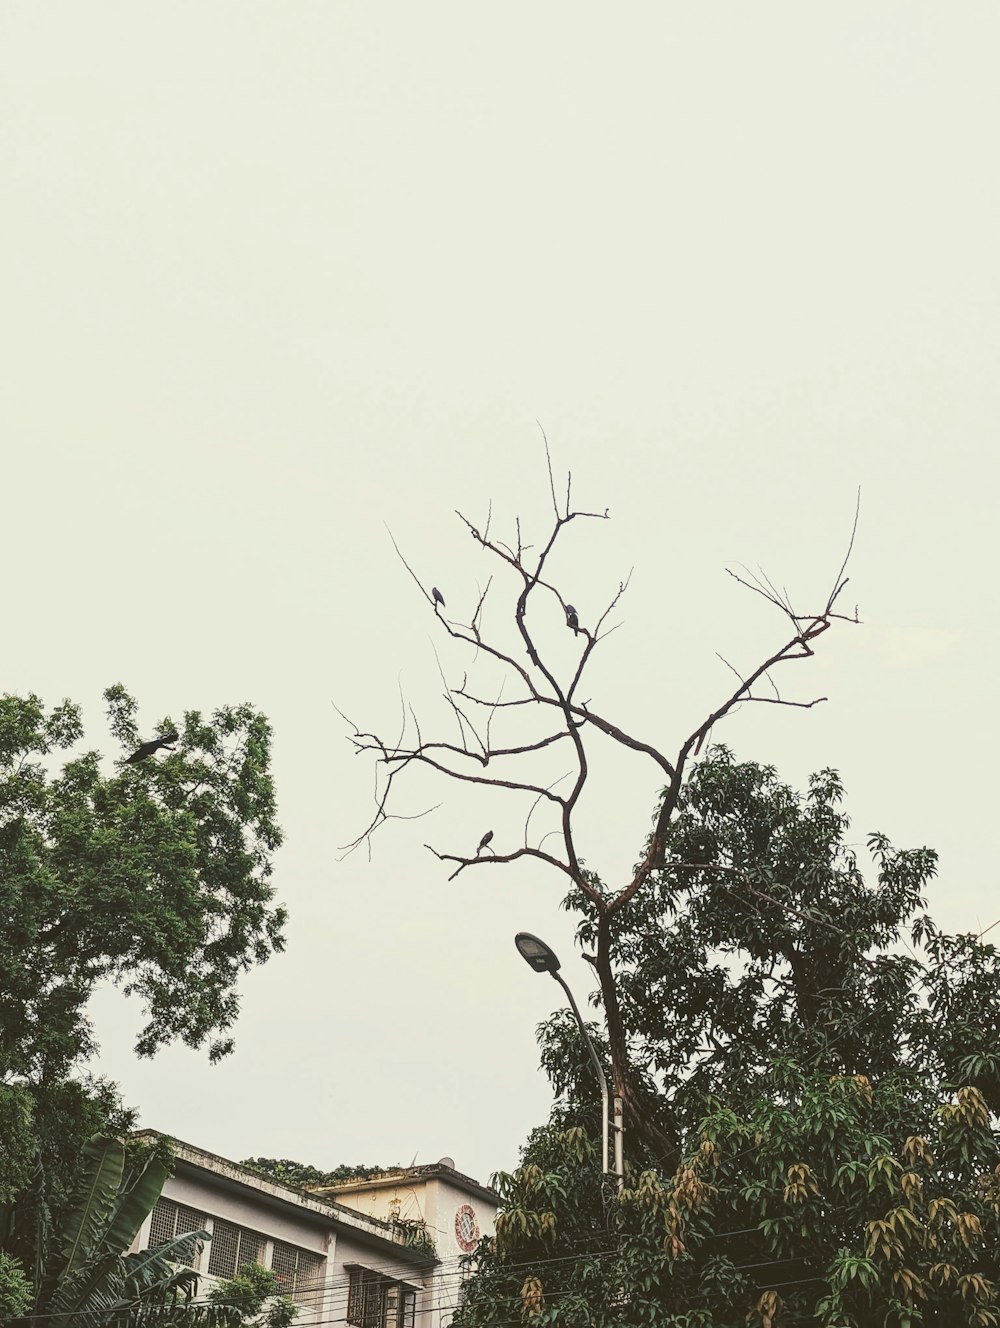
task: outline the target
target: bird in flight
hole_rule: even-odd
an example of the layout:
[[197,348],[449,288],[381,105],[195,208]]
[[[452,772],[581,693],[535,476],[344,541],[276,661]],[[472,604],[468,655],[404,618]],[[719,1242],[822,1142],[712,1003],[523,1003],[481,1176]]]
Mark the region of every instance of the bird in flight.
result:
[[478,846],[476,856],[478,857],[482,850],[489,845],[493,838],[494,831],[490,830],[483,837]]
[[174,743],[178,742],[179,736],[178,731],[174,730],[167,734],[143,743],[126,759],[125,764],[135,764],[147,759],[161,748],[172,751]]
[[577,612],[574,606],[568,603],[565,607],[566,613],[566,618],[567,626],[571,627],[576,635],[579,630],[579,621]]
[[432,599],[435,605],[440,604],[443,608],[445,605],[445,601],[443,595],[437,587],[432,587]]

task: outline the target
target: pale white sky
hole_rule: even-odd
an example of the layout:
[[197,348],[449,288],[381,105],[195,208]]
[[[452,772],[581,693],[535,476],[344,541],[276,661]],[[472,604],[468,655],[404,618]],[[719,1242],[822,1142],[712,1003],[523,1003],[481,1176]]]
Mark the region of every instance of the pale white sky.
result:
[[[491,826],[499,842],[518,833],[517,811],[488,798],[450,797],[432,818],[387,829],[371,861],[337,858],[368,812],[369,774],[353,758],[330,700],[366,722],[395,723],[398,678],[431,723],[437,694],[430,613],[394,556],[384,524],[457,614],[485,575],[452,511],[543,519],[546,496],[536,417],[587,505],[612,508],[612,523],[573,531],[560,573],[585,620],[634,564],[623,628],[604,645],[591,690],[597,705],[670,748],[730,682],[714,651],[748,665],[779,638],[782,624],[723,575],[726,561],[758,562],[802,597],[826,591],[848,534],[858,484],[864,500],[848,598],[863,616],[785,680],[796,695],[832,698],[811,712],[751,709],[715,735],[797,782],[827,763],[843,771],[859,843],[871,828],[943,853],[933,907],[949,926],[980,929],[1000,915],[994,843],[997,632],[994,610],[998,326],[998,8],[989,3],[509,4],[248,1],[8,3],[0,7],[3,521],[6,690],[80,699],[101,742],[101,689],[119,678],[139,696],[145,729],[165,713],[251,699],[273,719],[280,817],[287,836],[274,879],[291,912],[287,953],[245,979],[236,1054],[220,1067],[183,1048],[137,1064],[129,1050],[142,1013],[108,992],[94,1004],[102,1061],[147,1124],[234,1158],[261,1152],[317,1163],[431,1161],[446,1153],[479,1177],[506,1165],[550,1103],[533,1036],[559,992],[517,959],[511,935],[523,927],[550,938],[581,998],[589,987],[556,880],[535,869],[448,881],[422,843],[467,849]],[[633,862],[652,808],[648,771],[601,765],[582,834],[587,858],[612,880]],[[438,801],[443,791],[413,786],[405,811]]]

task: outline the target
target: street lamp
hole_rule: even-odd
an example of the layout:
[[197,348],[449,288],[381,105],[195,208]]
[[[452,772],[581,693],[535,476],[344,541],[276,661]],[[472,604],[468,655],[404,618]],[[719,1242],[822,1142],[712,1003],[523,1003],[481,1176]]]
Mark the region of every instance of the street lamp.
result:
[[[586,1044],[599,1081],[602,1098],[602,1174],[606,1175],[609,1170],[608,1128],[609,1124],[609,1095],[606,1077],[595,1047],[570,989],[559,973],[560,961],[552,949],[541,939],[527,932],[518,932],[514,938],[517,950],[534,971],[548,973],[559,983],[566,995]],[[615,1109],[615,1172],[620,1190],[623,1184],[623,1173],[621,1139],[622,1135],[619,1101],[616,1095]]]

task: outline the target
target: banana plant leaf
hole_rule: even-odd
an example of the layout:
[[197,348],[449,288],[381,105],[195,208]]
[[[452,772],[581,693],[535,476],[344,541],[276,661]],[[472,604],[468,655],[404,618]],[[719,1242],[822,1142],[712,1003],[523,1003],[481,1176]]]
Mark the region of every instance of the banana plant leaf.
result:
[[123,1295],[125,1280],[123,1262],[119,1256],[109,1255],[101,1259],[93,1261],[69,1275],[60,1277],[55,1293],[47,1305],[47,1314],[59,1316],[63,1322],[84,1328],[91,1322],[96,1324],[99,1319],[106,1324],[113,1310],[124,1304]]
[[75,1203],[67,1212],[62,1231],[62,1248],[63,1266],[58,1275],[60,1283],[71,1278],[97,1255],[102,1237],[113,1215],[124,1169],[124,1148],[118,1140],[96,1135],[84,1147],[81,1187]]
[[124,1263],[126,1283],[125,1295],[133,1300],[159,1299],[179,1292],[188,1297],[197,1289],[197,1275],[191,1267],[174,1267],[179,1263],[184,1264],[192,1257],[196,1244],[211,1239],[206,1231],[198,1231],[178,1236],[151,1249],[125,1256]]
[[147,1162],[131,1187],[120,1195],[100,1244],[100,1252],[121,1254],[129,1248],[160,1195],[165,1182],[171,1174],[169,1166],[157,1157],[152,1157]]
[[[39,1226],[35,1248],[37,1297],[33,1313],[72,1328],[240,1328],[241,1312],[231,1306],[191,1302],[198,1288],[198,1275],[184,1263],[190,1260],[198,1243],[210,1239],[206,1231],[189,1232],[137,1254],[124,1254],[159,1196],[170,1169],[163,1161],[151,1157],[130,1183],[124,1176],[125,1150],[118,1140],[96,1135],[83,1149],[79,1191],[50,1243],[51,1217],[43,1202],[30,1213]],[[29,1315],[23,1325],[35,1322]]]

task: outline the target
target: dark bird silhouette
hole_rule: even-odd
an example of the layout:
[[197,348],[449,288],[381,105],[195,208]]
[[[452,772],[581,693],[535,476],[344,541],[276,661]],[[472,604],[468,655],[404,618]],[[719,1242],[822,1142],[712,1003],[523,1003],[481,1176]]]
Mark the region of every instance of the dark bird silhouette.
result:
[[174,743],[178,741],[179,733],[175,730],[167,734],[143,743],[126,759],[125,764],[131,764],[138,763],[150,757],[161,748],[172,751]]
[[482,850],[489,845],[493,838],[494,831],[490,830],[483,837],[478,846],[476,856],[478,857]]
[[440,604],[443,608],[445,605],[445,601],[443,596],[437,587],[432,587],[432,599],[435,604]]
[[571,627],[576,635],[579,630],[579,621],[577,612],[574,606],[568,603],[565,607],[566,611],[566,618],[567,626]]

